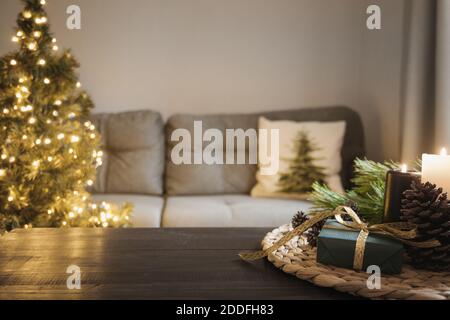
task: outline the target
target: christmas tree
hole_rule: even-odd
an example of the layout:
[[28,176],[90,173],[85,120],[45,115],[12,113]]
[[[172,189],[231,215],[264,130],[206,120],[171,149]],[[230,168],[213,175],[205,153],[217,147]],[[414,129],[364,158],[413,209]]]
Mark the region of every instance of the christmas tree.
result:
[[312,191],[312,185],[316,182],[323,183],[326,176],[322,167],[316,165],[315,161],[319,160],[312,156],[313,152],[319,150],[311,142],[306,131],[300,131],[294,142],[295,153],[295,157],[290,160],[289,171],[280,175],[278,184],[281,192],[290,193],[307,193]]
[[0,59],[0,138],[1,145],[0,174],[0,231],[8,231],[14,228],[79,226],[86,227],[119,227],[128,225],[131,207],[128,203],[121,207],[104,203],[98,204],[92,203],[90,195],[85,188],[94,184],[97,166],[101,165],[102,152],[99,148],[100,139],[95,127],[88,119],[93,103],[87,94],[82,90],[75,71],[79,66],[71,52],[65,49],[61,54],[56,40],[49,31],[48,19],[44,8],[46,0],[22,0],[24,8],[17,18],[17,28],[12,39],[19,47],[17,51],[8,54]]

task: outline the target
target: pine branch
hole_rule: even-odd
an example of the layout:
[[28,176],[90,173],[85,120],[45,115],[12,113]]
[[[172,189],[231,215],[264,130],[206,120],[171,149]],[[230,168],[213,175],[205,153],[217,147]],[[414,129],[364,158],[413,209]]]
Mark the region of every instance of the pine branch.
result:
[[313,214],[325,211],[333,210],[339,206],[343,205],[349,200],[346,196],[333,191],[326,185],[317,182],[312,185],[313,192],[310,195],[310,200],[314,203],[314,207],[309,212]]
[[313,186],[313,191],[311,195],[311,199],[314,205],[310,212],[315,213],[332,210],[339,206],[344,205],[351,201],[357,203],[360,210],[360,215],[370,223],[377,223],[381,222],[383,216],[385,185],[387,171],[399,168],[399,164],[391,161],[380,163],[365,159],[355,159],[355,177],[352,181],[355,187],[342,195],[331,190],[327,187],[316,183]]

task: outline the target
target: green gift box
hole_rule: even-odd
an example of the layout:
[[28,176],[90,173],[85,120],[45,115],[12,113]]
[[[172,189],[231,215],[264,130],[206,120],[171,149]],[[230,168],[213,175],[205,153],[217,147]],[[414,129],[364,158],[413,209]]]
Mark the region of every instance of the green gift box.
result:
[[[359,234],[358,230],[351,229],[346,227],[334,220],[330,220],[325,225],[318,237],[317,248],[317,262],[328,265],[352,269],[354,262],[356,243]],[[403,261],[404,249],[401,242],[385,236],[370,233],[366,241],[363,262],[363,271],[372,265],[379,266],[382,273],[391,274],[396,274],[401,273]]]

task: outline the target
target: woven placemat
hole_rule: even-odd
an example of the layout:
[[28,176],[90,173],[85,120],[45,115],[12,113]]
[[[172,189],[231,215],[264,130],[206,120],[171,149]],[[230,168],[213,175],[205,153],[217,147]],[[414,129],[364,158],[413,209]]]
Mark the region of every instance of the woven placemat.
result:
[[[389,299],[450,300],[450,272],[432,272],[415,269],[404,264],[402,273],[398,275],[381,275],[381,289],[369,289],[367,285],[369,274],[365,272],[358,272],[353,270],[324,265],[316,262],[316,249],[309,246],[306,239],[302,237],[296,237],[268,256],[268,260],[285,272],[312,283],[318,286],[333,288],[338,291],[371,299]],[[262,243],[263,249],[268,249],[286,233],[293,229],[290,225],[284,225],[267,234]]]

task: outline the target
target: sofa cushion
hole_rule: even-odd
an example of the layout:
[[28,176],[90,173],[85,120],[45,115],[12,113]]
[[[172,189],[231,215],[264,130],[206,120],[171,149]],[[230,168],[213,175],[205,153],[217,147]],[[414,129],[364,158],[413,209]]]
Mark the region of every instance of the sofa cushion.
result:
[[[215,128],[220,130],[225,137],[225,129],[258,129],[258,118],[263,117],[271,120],[311,121],[328,122],[345,121],[347,128],[342,149],[342,169],[340,173],[344,188],[349,188],[352,175],[353,160],[357,157],[364,156],[364,136],[361,119],[357,113],[346,107],[326,107],[324,108],[314,108],[251,114],[219,115],[174,115],[168,121],[166,127],[167,150],[166,173],[165,180],[167,194],[174,195],[249,194],[256,183],[256,177],[257,165],[253,164],[235,165],[215,165],[199,164],[195,165],[189,164],[176,165],[171,160],[172,149],[179,143],[170,141],[173,133],[176,129],[187,129],[194,138],[194,121],[202,121],[203,127],[203,132],[208,129]],[[249,159],[248,142],[245,147],[246,159]],[[193,154],[193,146],[189,152]],[[224,155],[226,150],[224,145]],[[204,147],[209,143],[205,143]]]
[[168,197],[163,215],[162,227],[276,227],[290,222],[295,213],[300,210],[306,210],[311,207],[311,203],[305,201],[273,199],[261,199],[253,198],[247,195],[226,195],[222,196],[186,196]]
[[159,228],[161,225],[161,218],[164,205],[164,199],[161,197],[152,196],[134,195],[106,194],[97,194],[93,196],[95,202],[100,202],[104,201],[120,205],[126,202],[131,202],[134,206],[133,212],[131,220],[133,228]]
[[[191,195],[214,194],[225,194],[248,193],[255,182],[256,165],[201,165],[191,164],[176,165],[171,160],[172,149],[179,142],[171,142],[172,133],[177,129],[187,129],[190,133],[193,141],[194,133],[194,121],[202,121],[203,131],[214,128],[220,130],[223,134],[226,129],[240,128],[246,130],[255,128],[255,120],[253,116],[241,115],[229,115],[225,116],[213,115],[193,116],[195,115],[177,115],[171,117],[168,121],[166,128],[167,149],[166,164],[166,192],[170,195]],[[244,150],[239,150],[247,153],[248,160],[248,144]]]
[[93,116],[93,120],[102,136],[102,147],[104,152],[103,165],[98,170],[97,181],[92,192],[101,193],[131,193],[136,194],[159,195],[163,194],[164,150],[164,124],[160,114],[152,111],[138,111],[116,114],[102,114]]

